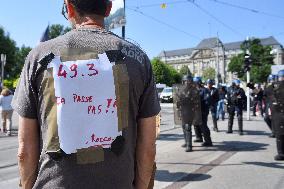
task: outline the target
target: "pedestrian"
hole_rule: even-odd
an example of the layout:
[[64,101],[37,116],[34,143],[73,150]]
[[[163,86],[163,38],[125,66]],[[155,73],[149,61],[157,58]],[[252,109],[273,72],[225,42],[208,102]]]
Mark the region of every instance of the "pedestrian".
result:
[[251,95],[252,95],[253,99],[253,116],[256,116],[256,111],[258,107],[258,110],[261,116],[263,117],[263,90],[261,87],[261,83],[260,85],[259,83],[255,85],[255,89],[253,91]]
[[195,142],[203,142],[202,145],[203,146],[212,146],[211,134],[207,124],[209,112],[209,109],[211,105],[211,97],[209,89],[205,88],[202,83],[202,78],[200,77],[194,77],[193,80],[196,84],[199,91],[199,94],[201,102],[202,120],[202,124],[200,125],[194,125],[194,127],[196,138],[194,141]]
[[2,90],[0,97],[0,107],[2,122],[2,130],[7,136],[11,136],[12,124],[12,119],[13,109],[11,105],[12,99],[13,99],[13,95],[10,90],[5,88],[5,89]]
[[155,164],[154,164],[156,148],[156,117],[160,111],[160,107],[150,60],[142,50],[133,44],[104,29],[104,19],[109,15],[113,2],[106,0],[65,0],[62,13],[71,22],[74,29],[62,36],[42,43],[30,52],[26,60],[14,97],[12,105],[19,115],[19,149],[18,154],[21,184],[26,189],[62,188],[71,189],[91,189],[95,188],[114,189],[145,189],[151,187]]
[[237,79],[233,81],[232,85],[228,90],[227,96],[228,106],[229,119],[228,122],[228,129],[227,133],[231,133],[233,132],[232,127],[233,129],[233,124],[235,113],[236,111],[237,113],[238,122],[239,130],[239,135],[243,135],[243,108],[245,103],[246,97],[244,90],[240,87],[240,80]]
[[220,114],[223,122],[225,119],[225,106],[226,94],[227,94],[225,86],[219,86],[219,93],[218,91],[219,95],[219,99],[217,107],[217,120],[219,120],[219,119]]
[[218,132],[217,119],[217,109],[219,98],[219,93],[217,88],[213,87],[213,86],[215,82],[213,79],[208,79],[207,82],[207,88],[209,89],[210,93],[211,104],[210,105],[210,111],[212,116],[213,126],[213,130],[216,132]]
[[284,116],[283,111],[284,113],[284,70],[280,70],[278,73],[278,80],[279,81],[274,84],[273,95],[272,108],[271,106],[272,112],[272,119],[273,127],[276,137],[277,151],[277,155],[273,158],[277,161],[283,161],[284,159]]
[[271,138],[275,138],[275,137],[272,120],[271,118],[272,114],[271,107],[272,107],[273,97],[274,96],[273,94],[275,86],[274,86],[277,81],[277,75],[272,75],[272,74],[268,76],[267,82],[268,84],[264,90],[264,94],[263,96],[265,104],[264,113],[264,120],[271,131],[272,132],[270,136]]

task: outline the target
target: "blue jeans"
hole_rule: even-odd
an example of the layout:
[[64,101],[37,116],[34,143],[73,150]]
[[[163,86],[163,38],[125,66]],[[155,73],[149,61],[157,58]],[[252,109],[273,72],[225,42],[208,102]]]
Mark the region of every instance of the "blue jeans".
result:
[[226,119],[225,118],[224,103],[224,99],[222,99],[218,101],[217,112],[217,121],[219,118],[220,113],[222,116],[222,120]]

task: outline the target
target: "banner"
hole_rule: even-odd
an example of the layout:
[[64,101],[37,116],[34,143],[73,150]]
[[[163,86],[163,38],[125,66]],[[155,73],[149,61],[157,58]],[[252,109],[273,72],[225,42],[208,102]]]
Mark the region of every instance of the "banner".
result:
[[113,0],[112,3],[113,4],[111,13],[110,14],[105,20],[105,28],[108,30],[112,30],[116,28],[121,27],[126,25],[125,8],[124,0]]

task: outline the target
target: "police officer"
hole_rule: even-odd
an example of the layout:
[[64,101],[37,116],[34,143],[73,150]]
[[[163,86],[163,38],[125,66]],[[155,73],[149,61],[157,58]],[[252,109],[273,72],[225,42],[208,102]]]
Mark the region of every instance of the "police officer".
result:
[[273,99],[273,95],[274,85],[276,81],[277,83],[277,75],[274,75],[270,74],[267,80],[268,85],[264,90],[264,96],[263,94],[265,104],[264,113],[264,120],[272,132],[273,133],[269,136],[273,138],[275,137],[275,136],[273,128],[271,116],[272,114],[271,108]]
[[239,130],[239,134],[242,135],[243,135],[243,121],[242,117],[243,113],[243,108],[245,104],[246,97],[245,92],[240,86],[240,80],[237,79],[233,81],[232,85],[228,90],[227,96],[228,106],[229,119],[228,122],[228,129],[227,133],[231,133],[233,132],[232,128],[233,126],[233,122],[235,114],[236,111],[237,113]]
[[274,97],[272,103],[272,114],[273,126],[276,137],[277,150],[277,154],[274,159],[277,161],[284,160],[284,70],[280,70],[278,73],[278,81],[274,86]]
[[[194,140],[194,142],[203,142],[202,146],[212,146],[212,142],[210,134],[210,131],[207,124],[209,111],[209,108],[211,104],[211,97],[209,89],[205,88],[202,84],[202,78],[200,77],[194,77],[193,80],[196,84],[199,91],[199,93],[201,101],[202,121],[202,124],[200,125],[194,125],[194,128],[196,136],[196,140]],[[204,143],[203,141],[203,137],[204,139]]]
[[193,115],[190,115],[192,106],[190,102],[191,98],[190,93],[190,84],[192,84],[193,79],[191,75],[184,75],[182,79],[182,83],[183,85],[181,91],[180,91],[177,103],[177,107],[181,113],[182,128],[183,130],[184,135],[185,143],[182,147],[186,147],[185,151],[188,152],[192,151],[192,136],[191,121],[190,117]]
[[259,83],[255,85],[255,89],[254,89],[252,94],[253,98],[253,116],[256,116],[256,107],[258,107],[260,113],[263,118],[263,110],[262,106],[263,98],[263,91],[261,87],[261,83],[260,85]]
[[213,124],[213,130],[217,132],[218,132],[217,119],[217,109],[219,98],[219,94],[218,89],[217,89],[214,87],[213,86],[215,82],[214,80],[210,79],[208,79],[207,82],[207,86],[210,92],[211,99],[210,110],[212,116]]

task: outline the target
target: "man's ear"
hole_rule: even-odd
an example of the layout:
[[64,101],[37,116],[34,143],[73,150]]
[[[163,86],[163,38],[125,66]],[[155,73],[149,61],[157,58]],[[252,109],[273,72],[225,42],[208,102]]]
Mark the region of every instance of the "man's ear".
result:
[[75,14],[75,9],[73,5],[67,0],[66,3],[68,13],[68,17],[70,18],[74,18],[76,13]]
[[108,17],[110,14],[112,7],[112,1],[109,1],[107,5],[106,14],[105,12],[105,17]]

